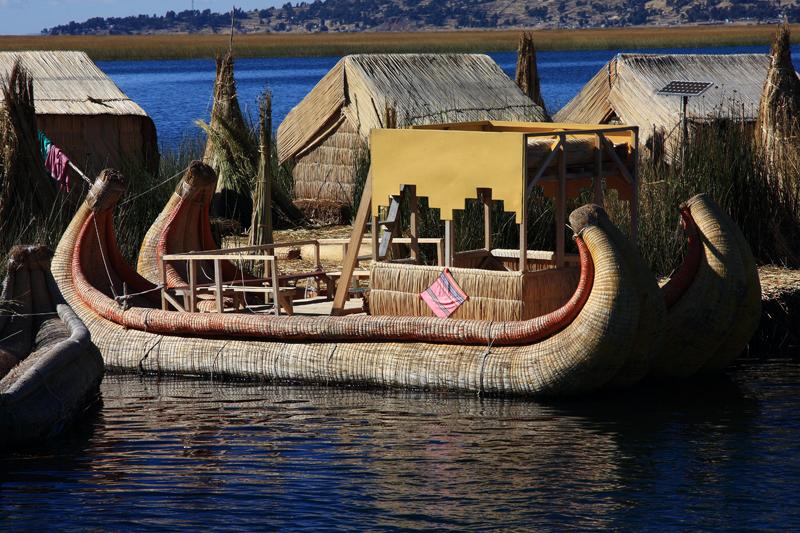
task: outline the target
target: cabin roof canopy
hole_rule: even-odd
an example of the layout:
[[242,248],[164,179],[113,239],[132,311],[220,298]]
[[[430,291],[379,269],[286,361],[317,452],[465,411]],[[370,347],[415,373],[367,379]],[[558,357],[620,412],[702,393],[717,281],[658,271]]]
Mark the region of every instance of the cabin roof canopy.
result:
[[505,120],[545,121],[545,112],[525,95],[490,57],[480,54],[366,54],[344,56],[298,105],[290,111],[278,130],[278,149],[280,162],[288,160],[319,141],[346,119],[353,123],[362,139],[368,140],[371,129],[384,127],[383,120],[387,106],[396,109],[398,124],[402,126],[447,122],[458,122],[490,119]]
[[[623,147],[625,152],[625,177],[631,179],[635,158],[630,157],[636,128],[581,124],[541,123],[498,121],[476,121],[478,122],[423,125],[405,129],[372,129],[371,134],[370,180],[373,216],[378,216],[379,207],[387,204],[389,197],[398,195],[404,185],[414,185],[416,195],[428,198],[429,207],[440,209],[441,220],[452,220],[454,210],[464,210],[466,199],[477,198],[480,190],[491,190],[492,201],[503,201],[505,212],[515,212],[517,224],[523,219],[523,210],[529,190],[553,162],[551,157],[534,157],[544,147],[548,155],[562,148],[565,159],[564,176],[566,197],[576,197],[582,187],[592,186],[591,178],[572,172],[568,178],[569,159],[581,159],[578,166],[585,167],[585,154],[593,159],[598,133],[615,146]],[[607,186],[618,190],[629,200],[633,184],[622,179],[609,164],[606,171]],[[567,187],[567,181],[575,182],[576,187]]]
[[708,81],[714,84],[700,96],[689,98],[687,112],[688,119],[731,118],[756,120],[760,97],[769,64],[769,57],[764,54],[676,54],[664,55],[642,54],[618,54],[599,71],[568,104],[555,115],[554,120],[560,122],[606,123],[615,119],[625,124],[634,124],[643,129],[642,134],[646,134],[646,128],[662,127],[668,132],[679,123],[681,97],[657,94],[672,80]]
[[[8,77],[15,62],[20,58],[22,66],[27,69],[33,77],[35,105],[37,114],[63,115],[130,115],[147,116],[144,110],[121,91],[117,85],[83,52],[75,51],[24,51],[22,52],[0,52],[0,79]],[[0,93],[0,106],[4,98]]]

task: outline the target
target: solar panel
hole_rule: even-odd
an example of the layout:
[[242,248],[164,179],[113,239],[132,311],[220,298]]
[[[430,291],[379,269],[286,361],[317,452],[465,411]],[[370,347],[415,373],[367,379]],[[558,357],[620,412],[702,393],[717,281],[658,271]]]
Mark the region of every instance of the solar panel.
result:
[[699,96],[714,84],[710,82],[692,81],[680,80],[672,80],[664,87],[657,94],[666,95],[689,96]]

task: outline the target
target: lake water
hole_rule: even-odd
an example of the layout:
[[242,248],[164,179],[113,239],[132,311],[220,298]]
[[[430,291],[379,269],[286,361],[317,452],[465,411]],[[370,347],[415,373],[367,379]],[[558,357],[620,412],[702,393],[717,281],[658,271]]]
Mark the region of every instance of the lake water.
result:
[[102,386],[104,407],[87,419],[82,428],[40,450],[0,456],[0,530],[153,530],[307,529],[320,530],[479,529],[592,529],[655,530],[764,529],[797,530],[800,526],[797,495],[800,484],[800,363],[785,360],[740,361],[726,379],[691,387],[644,388],[615,396],[548,402],[494,399],[465,395],[163,380],[133,376],[107,376]]
[[[100,62],[99,67],[109,74],[125,93],[144,108],[155,121],[162,145],[173,148],[186,136],[196,136],[200,130],[193,124],[196,119],[208,120],[210,114],[215,68],[213,60],[176,60],[172,61],[136,61]],[[274,128],[278,126],[286,115],[339,60],[338,56],[317,58],[274,58],[240,59],[236,61],[235,72],[240,103],[246,112],[252,116],[259,95],[268,87],[273,93]],[[540,52],[537,56],[543,94],[549,111],[555,112],[568,102],[599,69],[619,51]],[[629,52],[670,53],[767,53],[768,47],[726,47],[722,48],[645,50],[625,50]],[[515,68],[516,53],[491,53],[490,56],[513,78]],[[800,60],[800,46],[793,47],[793,57]]]

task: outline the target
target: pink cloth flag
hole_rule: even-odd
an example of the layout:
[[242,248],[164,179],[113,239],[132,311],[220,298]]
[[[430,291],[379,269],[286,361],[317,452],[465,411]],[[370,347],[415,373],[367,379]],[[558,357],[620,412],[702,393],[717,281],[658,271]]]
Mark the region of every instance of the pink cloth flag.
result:
[[449,269],[445,268],[440,275],[420,296],[437,316],[441,318],[447,318],[459,308],[464,302],[468,300],[468,297],[456,282],[450,273]]
[[48,150],[45,162],[45,166],[52,176],[59,184],[60,188],[65,188],[68,193],[70,190],[70,177],[68,171],[69,158],[55,145],[51,144]]

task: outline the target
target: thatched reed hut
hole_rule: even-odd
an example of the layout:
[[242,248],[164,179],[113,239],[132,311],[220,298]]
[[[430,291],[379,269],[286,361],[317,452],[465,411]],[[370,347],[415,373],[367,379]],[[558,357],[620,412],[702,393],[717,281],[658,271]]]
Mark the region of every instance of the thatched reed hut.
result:
[[[0,77],[8,77],[17,59],[33,78],[35,105],[38,127],[79,166],[92,175],[105,167],[121,168],[130,165],[141,166],[154,173],[158,167],[157,133],[153,122],[142,108],[125,95],[109,77],[96,66],[84,52],[68,51],[30,51],[26,52],[0,52]],[[4,101],[0,94],[0,107]]]
[[448,122],[487,120],[545,121],[544,111],[527,97],[490,57],[485,55],[463,54],[374,54],[347,56],[340,60],[296,107],[292,109],[278,128],[277,137],[279,162],[294,161],[294,197],[296,201],[329,202],[347,205],[353,202],[355,176],[360,157],[367,145],[370,130],[374,128],[415,125]]
[[657,153],[671,153],[681,136],[681,97],[660,95],[658,91],[674,80],[706,81],[714,84],[700,96],[688,98],[687,121],[696,126],[713,119],[730,119],[754,123],[757,118],[760,97],[769,65],[769,56],[758,54],[709,55],[680,54],[668,55],[633,54],[618,54],[601,69],[568,104],[553,117],[555,122],[600,123],[604,124],[621,123],[640,126],[640,142]]

